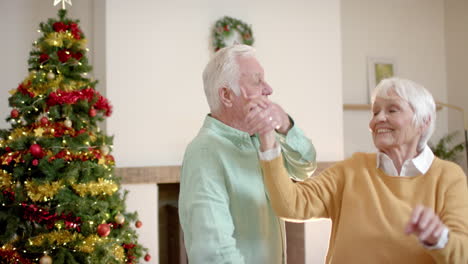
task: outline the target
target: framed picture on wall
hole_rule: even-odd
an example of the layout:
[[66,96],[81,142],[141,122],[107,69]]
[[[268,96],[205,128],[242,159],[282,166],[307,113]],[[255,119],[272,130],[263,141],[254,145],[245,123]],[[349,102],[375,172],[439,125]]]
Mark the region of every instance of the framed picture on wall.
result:
[[383,58],[369,57],[367,61],[368,61],[368,79],[369,101],[370,101],[373,90],[379,82],[383,79],[395,76],[396,74],[396,61],[392,58]]

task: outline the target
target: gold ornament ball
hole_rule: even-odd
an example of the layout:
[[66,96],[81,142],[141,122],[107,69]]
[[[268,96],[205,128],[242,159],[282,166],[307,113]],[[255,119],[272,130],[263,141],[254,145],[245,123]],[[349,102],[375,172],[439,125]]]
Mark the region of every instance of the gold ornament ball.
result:
[[68,119],[67,118],[64,122],[64,125],[69,128],[73,127],[72,126],[72,121]]
[[45,255],[41,257],[39,263],[42,264],[52,264],[53,262],[52,263],[52,258],[49,256],[47,255]]
[[52,72],[48,72],[46,77],[47,77],[48,80],[52,80],[55,79],[55,74]]
[[30,73],[34,75],[38,74],[37,73],[37,71],[36,70],[32,70]]
[[106,145],[104,145],[100,147],[100,149],[102,153],[102,154],[107,155],[109,154],[110,150],[108,146]]
[[125,217],[121,214],[120,213],[118,214],[114,217],[116,223],[119,224],[123,224],[125,221]]

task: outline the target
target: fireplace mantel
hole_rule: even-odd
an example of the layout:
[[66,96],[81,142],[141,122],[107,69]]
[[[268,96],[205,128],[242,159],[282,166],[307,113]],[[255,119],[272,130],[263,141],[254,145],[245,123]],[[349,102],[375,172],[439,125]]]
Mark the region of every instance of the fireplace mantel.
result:
[[[122,184],[130,184],[153,183],[159,184],[174,183],[180,183],[180,166],[149,166],[147,167],[134,167],[116,168],[115,171],[116,175],[122,177]],[[315,174],[332,165],[335,162],[318,162],[318,166],[317,170]]]

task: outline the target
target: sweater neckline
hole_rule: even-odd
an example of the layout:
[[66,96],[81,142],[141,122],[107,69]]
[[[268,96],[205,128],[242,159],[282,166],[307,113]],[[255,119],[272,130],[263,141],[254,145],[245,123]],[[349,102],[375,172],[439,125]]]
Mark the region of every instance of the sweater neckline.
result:
[[434,159],[429,167],[429,168],[426,173],[422,174],[423,173],[413,176],[409,177],[397,176],[393,176],[389,175],[382,170],[381,168],[377,168],[377,155],[375,154],[371,160],[371,165],[374,170],[376,170],[377,175],[384,179],[388,179],[394,181],[398,180],[399,181],[411,181],[416,180],[422,178],[432,171],[431,170],[437,165],[437,164],[440,160],[439,158],[435,156]]

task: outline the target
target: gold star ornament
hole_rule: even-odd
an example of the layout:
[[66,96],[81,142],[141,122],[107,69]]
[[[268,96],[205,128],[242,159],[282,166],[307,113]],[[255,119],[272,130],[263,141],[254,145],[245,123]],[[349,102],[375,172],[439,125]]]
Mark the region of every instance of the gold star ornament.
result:
[[60,3],[62,3],[62,9],[66,9],[66,4],[70,4],[68,5],[72,6],[72,4],[71,0],[54,0],[54,6],[55,6]]

